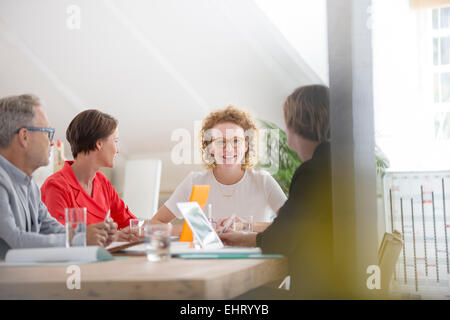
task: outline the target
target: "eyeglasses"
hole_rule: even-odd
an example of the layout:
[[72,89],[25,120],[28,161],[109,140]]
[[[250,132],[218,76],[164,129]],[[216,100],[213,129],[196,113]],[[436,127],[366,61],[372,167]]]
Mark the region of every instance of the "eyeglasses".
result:
[[218,148],[225,148],[228,142],[231,143],[232,146],[236,148],[241,146],[244,144],[245,140],[244,138],[238,137],[234,137],[230,139],[221,138],[217,138],[212,140],[213,145]]
[[32,127],[31,127],[22,127],[15,131],[15,134],[18,134],[21,129],[26,129],[30,131],[34,131],[47,132],[49,140],[52,141],[55,133],[55,129],[53,128]]

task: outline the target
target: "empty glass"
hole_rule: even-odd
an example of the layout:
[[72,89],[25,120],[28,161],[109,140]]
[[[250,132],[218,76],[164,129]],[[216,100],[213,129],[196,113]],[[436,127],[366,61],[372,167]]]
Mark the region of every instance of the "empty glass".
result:
[[66,240],[66,247],[68,248],[74,246],[86,246],[86,208],[66,208],[65,211]]
[[144,231],[143,228],[145,221],[146,220],[140,219],[130,219],[130,230],[140,237],[143,236]]
[[245,233],[249,233],[253,232],[253,216],[243,216],[235,219],[233,226],[233,231],[235,231]]
[[161,261],[170,259],[170,238],[171,236],[172,226],[169,222],[169,224],[146,224],[144,227],[144,232],[146,244],[146,249],[147,257],[148,261]]

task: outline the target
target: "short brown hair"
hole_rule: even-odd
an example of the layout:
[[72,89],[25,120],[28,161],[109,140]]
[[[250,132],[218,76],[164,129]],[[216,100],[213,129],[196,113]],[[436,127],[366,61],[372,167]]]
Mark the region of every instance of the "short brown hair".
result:
[[245,161],[242,167],[244,169],[253,167],[256,163],[256,158],[257,128],[250,114],[231,105],[226,107],[226,108],[212,112],[204,119],[200,133],[202,159],[206,168],[209,169],[214,169],[216,165],[215,160],[211,155],[207,149],[208,145],[212,142],[205,135],[207,131],[211,129],[218,124],[229,122],[238,125],[244,130],[246,138],[246,142],[248,142],[248,149],[245,154]]
[[283,109],[285,121],[288,127],[301,136],[312,141],[323,142],[329,139],[330,124],[329,121],[329,91],[327,87],[322,85],[311,85],[298,88],[289,96],[287,98],[283,106]]
[[87,153],[96,150],[96,142],[100,139],[104,139],[111,135],[118,126],[118,121],[111,116],[98,110],[90,109],[91,110],[86,110],[78,114],[71,122],[66,132],[66,139],[70,144],[72,152],[74,158],[76,158],[79,153]]

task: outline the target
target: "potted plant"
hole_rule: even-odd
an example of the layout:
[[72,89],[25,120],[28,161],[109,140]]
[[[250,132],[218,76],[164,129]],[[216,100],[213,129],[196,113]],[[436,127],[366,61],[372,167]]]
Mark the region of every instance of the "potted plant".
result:
[[[266,155],[264,163],[258,162],[257,169],[264,169],[271,168],[278,160],[278,170],[272,174],[273,178],[277,181],[287,196],[292,177],[296,169],[300,166],[302,162],[296,152],[289,147],[287,143],[287,139],[285,131],[280,128],[275,124],[264,120],[258,119],[260,125],[260,129],[265,130],[265,141],[259,142],[265,144],[265,151]],[[274,149],[278,147],[278,152]]]
[[[282,189],[287,195],[293,174],[302,162],[297,153],[288,146],[287,139],[285,131],[272,122],[259,119],[260,129],[264,130],[264,141],[260,141],[260,143],[264,144],[265,153],[264,162],[258,162],[257,169],[265,169],[273,167],[273,164],[278,161],[278,170],[275,172],[271,172],[272,176],[279,184]],[[389,167],[389,162],[387,158],[378,146],[375,146],[376,169],[378,176],[382,177],[384,175],[385,169]],[[278,143],[278,152],[273,149],[277,148]]]

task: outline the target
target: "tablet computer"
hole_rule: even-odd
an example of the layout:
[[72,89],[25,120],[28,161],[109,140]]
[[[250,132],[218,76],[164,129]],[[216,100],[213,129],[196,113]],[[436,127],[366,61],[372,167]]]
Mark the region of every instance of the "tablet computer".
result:
[[181,212],[186,221],[190,227],[194,235],[195,239],[199,241],[203,249],[204,248],[214,249],[219,248],[223,248],[224,246],[221,240],[201,209],[197,202],[183,202],[181,203],[177,203],[177,206]]

